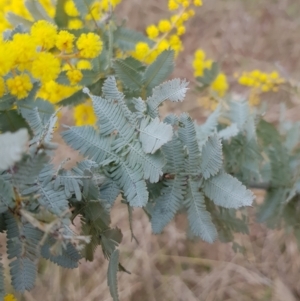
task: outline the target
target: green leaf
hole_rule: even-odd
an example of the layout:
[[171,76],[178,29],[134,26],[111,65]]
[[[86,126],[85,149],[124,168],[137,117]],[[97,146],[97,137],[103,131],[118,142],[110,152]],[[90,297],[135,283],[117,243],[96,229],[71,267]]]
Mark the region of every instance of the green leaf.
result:
[[140,32],[135,31],[127,28],[123,26],[119,26],[115,32],[114,36],[114,40],[115,46],[123,51],[127,51],[134,50],[137,43],[140,42],[146,42],[150,47],[154,45],[154,42],[145,36]]
[[66,28],[68,24],[69,18],[69,17],[66,12],[64,6],[65,8],[65,2],[66,4],[67,0],[57,0],[56,3],[55,15],[54,20],[56,24],[59,28]]
[[8,94],[4,95],[4,96],[0,98],[0,111],[6,111],[11,109],[16,101],[16,97],[15,97],[10,94]]
[[121,243],[123,236],[123,235],[120,229],[118,228],[114,228],[116,229],[107,229],[103,231],[101,231],[100,236],[100,242],[102,247],[103,253],[106,259],[112,258],[111,257],[111,256],[116,249],[117,246]]
[[[66,98],[58,102],[57,105],[62,106],[66,106],[70,105],[74,106],[84,102],[91,97],[88,95],[81,90],[79,90],[69,97]],[[90,90],[90,92],[96,95],[101,95],[102,89],[103,79],[101,79],[89,86],[88,85],[88,89]]]
[[89,12],[90,14],[90,7],[95,0],[73,0],[78,11],[79,12],[81,17],[84,18]]
[[6,16],[8,22],[14,26],[19,26],[17,25],[21,24],[28,30],[32,27],[33,23],[33,22],[26,19],[22,17],[11,12],[8,12]]
[[113,299],[113,301],[119,301],[118,290],[117,275],[119,263],[119,251],[117,250],[115,250],[112,254],[109,262],[107,275],[108,287],[109,285],[111,295]]
[[174,51],[172,50],[165,50],[159,55],[153,63],[146,68],[143,79],[144,88],[146,89],[147,93],[147,95],[151,95],[152,91],[152,89],[160,84],[169,77],[172,72],[174,68]]
[[28,125],[24,118],[19,114],[17,110],[13,109],[15,110],[4,111],[0,112],[0,131],[3,132],[9,131],[14,132],[15,132],[22,128],[26,128],[29,130],[30,130]]
[[142,66],[140,62],[135,59],[131,57],[129,57],[125,59],[117,59],[113,64],[113,68],[115,69],[116,75],[127,88],[133,90],[137,90],[141,89],[142,85],[142,74],[139,69],[141,69]]
[[28,10],[35,21],[41,20],[45,20],[51,23],[53,23],[53,21],[49,16],[42,5],[36,0],[26,0],[25,3],[25,5]]

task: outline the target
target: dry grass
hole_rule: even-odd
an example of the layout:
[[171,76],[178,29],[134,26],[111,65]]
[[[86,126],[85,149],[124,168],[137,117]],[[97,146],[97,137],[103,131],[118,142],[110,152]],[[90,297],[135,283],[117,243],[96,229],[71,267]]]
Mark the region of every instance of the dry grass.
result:
[[[300,300],[300,287],[299,283],[300,263],[299,251],[295,239],[282,231],[268,230],[264,226],[256,224],[254,217],[251,222],[249,236],[237,235],[236,240],[246,249],[243,254],[233,252],[231,245],[218,243],[211,245],[201,242],[187,241],[184,230],[187,221],[180,215],[168,226],[162,236],[152,236],[149,222],[141,210],[134,210],[134,232],[139,241],[138,245],[131,239],[126,208],[119,203],[112,211],[113,224],[123,229],[124,238],[121,247],[121,262],[133,274],[129,275],[123,273],[119,275],[120,300],[157,301],[200,301],[259,300],[288,301]],[[211,57],[221,62],[223,68],[228,75],[235,71],[248,70],[257,67],[268,71],[278,66],[288,75],[296,77],[300,74],[300,60],[298,59],[300,51],[299,35],[300,29],[300,0],[206,0],[204,5],[189,24],[184,40],[185,50],[178,60],[173,76],[186,77],[193,83],[191,64],[193,53],[197,47],[204,48]],[[19,296],[19,300],[34,301],[39,300],[50,301],[107,301],[111,300],[106,281],[107,264],[98,248],[95,262],[91,263],[82,262],[77,270],[64,270],[50,263],[40,262],[40,274],[34,290],[26,293],[23,297]],[[149,1],[135,0],[124,0],[117,12],[120,16],[127,17],[129,26],[139,30],[167,15],[166,1],[158,0]],[[170,106],[165,110],[178,112],[181,110],[190,111],[194,118],[202,120],[205,112],[199,109],[191,92],[183,105]],[[56,157],[57,163],[70,154],[69,149],[63,147]],[[290,108],[289,115],[291,119],[299,119],[299,114]],[[277,117],[277,106],[273,107],[270,119]],[[260,201],[262,192],[256,191]],[[64,117],[68,117],[69,113],[65,112]]]

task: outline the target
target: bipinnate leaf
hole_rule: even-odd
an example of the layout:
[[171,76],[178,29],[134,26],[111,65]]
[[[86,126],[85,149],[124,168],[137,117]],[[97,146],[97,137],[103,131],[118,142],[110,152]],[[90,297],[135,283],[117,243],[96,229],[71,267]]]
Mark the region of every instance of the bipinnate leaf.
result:
[[34,286],[36,275],[36,267],[34,262],[33,262],[28,258],[21,258],[21,257],[16,259],[9,264],[10,267],[11,277],[12,284],[15,290],[22,293],[26,290],[31,290]]
[[29,139],[29,137],[27,129],[21,129],[14,133],[9,132],[2,134],[0,134],[0,170],[4,170],[12,166],[21,159],[22,156],[24,152],[26,152]]
[[204,178],[205,179],[209,179],[208,178],[217,174],[220,170],[222,166],[222,145],[220,139],[217,134],[213,135],[214,136],[209,137],[202,149],[202,155],[201,168],[201,172]]
[[171,125],[161,122],[158,117],[153,120],[149,122],[149,119],[146,119],[142,120],[140,128],[140,140],[142,144],[143,151],[146,153],[150,153],[152,154],[156,152],[160,147],[172,139],[173,134],[173,130]]
[[195,236],[199,237],[205,241],[211,243],[216,240],[217,236],[217,231],[211,219],[210,213],[206,209],[203,194],[199,190],[198,183],[190,179],[188,183],[188,188],[187,195],[185,199],[185,203],[187,208],[188,217],[190,228],[192,232]]
[[174,180],[165,180],[163,183],[165,187],[161,190],[161,196],[156,199],[155,205],[152,212],[152,217],[151,222],[152,226],[152,230],[154,234],[158,234],[162,232],[165,226],[172,220],[179,209],[184,199],[186,187],[186,181],[184,177],[177,176]]
[[201,125],[196,127],[197,136],[197,140],[200,148],[201,147],[206,143],[208,137],[214,134],[216,131],[218,123],[218,120],[221,114],[221,108],[219,105],[214,112],[208,117],[204,124]]
[[116,249],[112,254],[109,262],[107,274],[107,278],[108,284],[113,301],[119,301],[118,290],[117,275],[119,263],[119,250]]
[[9,207],[13,208],[14,206],[14,197],[15,199],[13,187],[9,181],[4,181],[4,179],[0,178],[0,213],[4,213],[8,208]]
[[231,138],[236,136],[239,132],[239,130],[236,123],[232,123],[231,125],[225,128],[218,132],[219,137],[223,140],[229,140]]
[[153,89],[152,95],[148,97],[146,102],[148,106],[150,116],[154,118],[154,117],[158,116],[158,108],[164,101],[168,99],[173,102],[176,102],[183,101],[187,91],[188,82],[186,82],[186,80],[175,79],[171,80],[163,83]]
[[244,186],[240,181],[228,174],[224,172],[220,172],[219,174],[209,179],[204,182],[204,191],[205,195],[213,201],[217,205],[227,208],[238,208],[244,206],[251,206],[253,201],[254,197],[253,193]]

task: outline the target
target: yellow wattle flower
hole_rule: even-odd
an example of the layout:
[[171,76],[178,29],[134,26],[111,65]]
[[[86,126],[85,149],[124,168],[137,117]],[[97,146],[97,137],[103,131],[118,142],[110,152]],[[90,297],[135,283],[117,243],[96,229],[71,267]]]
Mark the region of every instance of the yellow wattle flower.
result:
[[27,74],[24,74],[9,78],[6,80],[6,84],[8,89],[11,94],[17,97],[17,99],[22,99],[28,96],[30,90],[32,89],[33,85],[31,82],[30,78]]
[[100,54],[102,50],[103,44],[100,38],[97,34],[92,33],[84,34],[85,33],[81,34],[76,43],[76,45],[80,53],[80,57],[83,58],[94,58]]

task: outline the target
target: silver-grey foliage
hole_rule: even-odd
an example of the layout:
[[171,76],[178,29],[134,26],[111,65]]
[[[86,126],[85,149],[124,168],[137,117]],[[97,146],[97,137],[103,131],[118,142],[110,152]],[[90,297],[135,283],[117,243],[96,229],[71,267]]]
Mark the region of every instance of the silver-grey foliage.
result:
[[[65,268],[75,268],[82,257],[91,261],[96,247],[101,245],[105,258],[109,259],[108,282],[114,300],[118,300],[116,276],[118,270],[127,271],[119,262],[118,245],[122,239],[121,229],[110,229],[110,210],[120,195],[128,208],[131,233],[134,238],[134,221],[131,214],[132,207],[143,207],[150,217],[153,232],[159,234],[179,211],[186,213],[192,235],[211,243],[217,238],[217,229],[214,223],[215,215],[212,205],[227,208],[237,208],[251,205],[253,198],[252,193],[235,178],[223,172],[224,167],[221,138],[217,134],[217,127],[220,108],[215,112],[204,125],[198,126],[187,113],[167,116],[164,120],[160,119],[159,108],[165,100],[182,101],[187,91],[187,81],[176,79],[161,83],[172,70],[172,52],[166,51],[161,54],[156,61],[145,69],[132,59],[116,62],[114,68],[125,86],[124,93],[118,90],[116,80],[112,75],[104,81],[101,95],[95,95],[86,88],[84,90],[92,100],[94,112],[97,116],[97,124],[93,126],[65,126],[66,130],[62,134],[64,141],[75,150],[79,151],[84,159],[71,169],[64,169],[64,162],[56,169],[51,162],[56,144],[52,142],[53,133],[57,119],[56,112],[43,101],[37,101],[36,106],[30,102],[19,110],[28,124],[32,134],[28,149],[17,161],[13,160],[9,169],[4,170],[0,175],[0,213],[5,215],[8,255],[12,261],[10,265],[12,284],[17,291],[29,290],[33,287],[36,275],[38,258],[41,256]],[[132,66],[136,66],[141,76],[141,82],[126,86],[127,80],[124,75]],[[80,216],[83,232],[79,235],[70,230],[71,222],[76,216]],[[236,136],[237,127],[220,135],[228,141]],[[129,96],[133,88],[140,89],[142,97]],[[277,169],[276,161],[274,157],[272,167]],[[160,64],[168,66],[167,70],[162,69]],[[238,131],[244,131],[245,127],[239,127]]]

